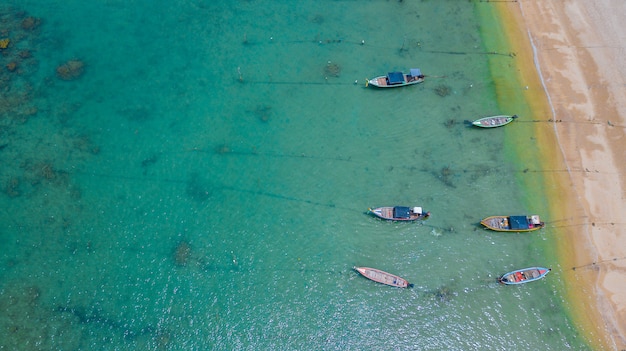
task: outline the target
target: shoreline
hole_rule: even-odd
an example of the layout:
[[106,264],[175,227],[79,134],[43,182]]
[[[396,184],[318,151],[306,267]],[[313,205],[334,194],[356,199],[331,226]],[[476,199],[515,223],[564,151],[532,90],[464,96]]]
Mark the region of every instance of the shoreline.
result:
[[[540,97],[531,101],[534,118],[551,122],[551,128],[535,127],[539,145],[554,145],[554,149],[542,153],[551,168],[568,170],[561,173],[545,174],[545,186],[550,198],[558,197],[559,203],[550,205],[551,217],[561,219],[558,238],[568,238],[558,241],[558,254],[566,287],[566,300],[575,324],[593,346],[605,349],[626,349],[626,261],[626,237],[622,217],[626,211],[624,171],[626,167],[618,161],[624,159],[626,144],[623,137],[626,126],[626,91],[625,87],[626,59],[620,56],[620,43],[626,39],[626,30],[619,26],[621,17],[626,17],[626,2],[607,0],[590,3],[583,0],[570,0],[556,3],[531,0],[521,0],[514,3],[492,5],[509,21],[502,20],[523,72],[535,71],[537,83],[530,77],[522,77],[521,81],[529,88],[528,93]],[[603,38],[602,33],[613,33],[611,37]]]

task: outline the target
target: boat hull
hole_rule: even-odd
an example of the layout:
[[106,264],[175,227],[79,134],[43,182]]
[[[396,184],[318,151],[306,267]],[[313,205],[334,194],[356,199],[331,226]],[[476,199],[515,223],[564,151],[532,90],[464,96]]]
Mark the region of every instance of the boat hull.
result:
[[483,128],[491,128],[500,127],[510,123],[517,117],[516,115],[510,116],[502,115],[497,116],[493,116],[481,118],[476,120],[472,122],[472,125]]
[[368,211],[375,216],[382,219],[392,221],[408,221],[425,220],[430,216],[430,212],[417,213],[411,210],[409,213],[408,217],[394,217],[394,207],[388,206],[386,207],[370,208]]
[[[487,228],[495,231],[506,232],[528,232],[537,230],[543,228],[546,223],[538,221],[538,216],[537,221],[533,222],[531,221],[532,217],[537,217],[535,216],[491,216],[481,220],[480,223]],[[520,226],[519,224],[515,225],[518,218],[526,218],[526,225]]]
[[531,267],[513,271],[505,274],[498,278],[498,282],[507,285],[516,285],[523,284],[541,279],[547,275],[552,269],[541,267]]
[[387,285],[402,288],[407,288],[412,286],[412,284],[409,284],[407,280],[398,276],[379,270],[374,268],[364,267],[353,267],[356,271],[365,277],[376,282]]
[[407,82],[407,76],[410,77],[410,76],[405,74],[405,81],[401,83],[397,84],[391,84],[391,85],[387,83],[387,76],[381,76],[377,77],[368,80],[368,86],[370,85],[379,88],[394,88],[412,85],[418,84],[423,82],[425,78],[421,78],[410,81]]

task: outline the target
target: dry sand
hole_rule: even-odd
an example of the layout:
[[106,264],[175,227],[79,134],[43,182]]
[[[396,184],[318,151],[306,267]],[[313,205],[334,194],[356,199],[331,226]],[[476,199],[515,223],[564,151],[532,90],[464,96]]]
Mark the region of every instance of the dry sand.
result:
[[567,239],[574,250],[569,253],[571,266],[563,266],[563,278],[568,281],[569,299],[573,299],[575,322],[581,326],[597,347],[619,350],[626,350],[626,181],[626,140],[624,136],[626,129],[626,24],[626,0],[520,0],[504,5],[521,23],[534,50],[534,61],[551,108],[551,116],[545,116],[551,123],[569,178],[561,186],[565,193],[559,201],[566,201],[571,217],[559,225],[567,230]]

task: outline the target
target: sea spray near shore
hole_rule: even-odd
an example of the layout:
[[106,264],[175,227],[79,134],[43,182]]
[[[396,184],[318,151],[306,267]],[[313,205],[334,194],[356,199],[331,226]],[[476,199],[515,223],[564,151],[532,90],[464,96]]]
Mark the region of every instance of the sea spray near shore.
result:
[[[2,121],[1,162],[12,167],[2,174],[3,244],[0,303],[10,312],[0,317],[2,345],[14,349],[38,341],[47,348],[111,349],[128,348],[181,349],[429,349],[512,348],[562,350],[564,346],[585,348],[564,314],[557,288],[558,270],[545,280],[514,289],[497,285],[495,277],[514,268],[547,261],[545,245],[552,233],[502,235],[482,230],[477,221],[490,214],[537,211],[527,203],[529,191],[519,187],[518,177],[542,177],[528,164],[513,161],[505,137],[531,130],[516,123],[488,134],[452,121],[501,112],[495,100],[499,92],[490,75],[487,58],[509,65],[516,63],[511,55],[445,54],[441,52],[482,53],[494,51],[476,32],[475,4],[443,2],[300,2],[297,8],[278,2],[148,2],[89,4],[68,2],[48,4],[32,1],[16,4],[3,17],[24,12],[41,20],[41,40],[33,44],[37,68],[20,76],[33,87],[26,96],[39,112],[23,124]],[[352,83],[393,70],[407,70],[416,66],[431,77],[419,86],[382,91]],[[364,214],[369,206],[422,204],[433,214],[423,225],[384,222]],[[414,292],[374,285],[349,271],[357,263],[391,271],[417,284]],[[82,73],[74,80],[62,80],[55,68],[77,58],[84,62]],[[379,14],[388,14],[396,25],[381,25]],[[534,330],[533,339],[519,334],[520,330]]]

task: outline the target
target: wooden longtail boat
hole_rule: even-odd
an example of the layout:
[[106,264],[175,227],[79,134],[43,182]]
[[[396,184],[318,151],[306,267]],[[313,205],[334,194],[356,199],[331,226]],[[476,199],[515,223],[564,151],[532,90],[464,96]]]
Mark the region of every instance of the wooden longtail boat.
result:
[[472,125],[479,127],[486,128],[493,128],[503,126],[511,122],[519,116],[515,115],[511,116],[503,115],[499,115],[497,116],[493,116],[481,118],[476,120],[472,122]]
[[424,82],[424,76],[419,68],[410,69],[410,73],[406,74],[401,72],[389,72],[387,75],[383,76],[376,77],[372,79],[366,79],[366,87],[370,85],[381,88],[391,88],[412,85]]
[[413,284],[409,284],[407,280],[397,276],[374,268],[364,267],[353,267],[355,270],[365,277],[371,280],[384,284],[388,285],[402,288],[413,287]]
[[498,278],[498,282],[509,285],[513,285],[522,284],[538,280],[546,276],[552,269],[541,267],[530,267],[532,268],[527,268],[513,271],[505,274]]
[[496,231],[517,232],[527,232],[537,230],[544,227],[545,223],[540,221],[539,215],[523,215],[521,216],[493,216],[483,219],[480,223],[489,229]]
[[422,220],[426,219],[430,216],[430,212],[424,212],[422,207],[416,207],[396,206],[394,207],[387,207],[369,208],[368,211],[374,215],[382,219],[394,221],[409,221]]

